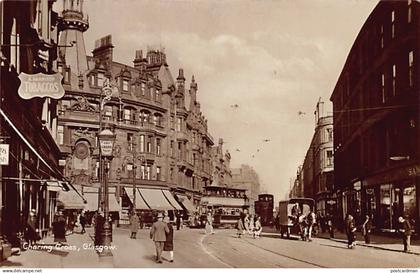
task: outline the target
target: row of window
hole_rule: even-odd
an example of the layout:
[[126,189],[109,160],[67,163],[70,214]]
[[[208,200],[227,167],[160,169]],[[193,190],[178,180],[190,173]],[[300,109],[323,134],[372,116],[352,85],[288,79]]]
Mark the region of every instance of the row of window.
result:
[[[414,52],[412,49],[408,54],[408,87],[410,88],[414,86]],[[393,63],[392,67],[391,82],[391,91],[390,95],[393,97],[397,95],[397,77],[397,65]],[[388,98],[386,90],[386,74],[382,72],[381,77],[381,102],[384,103],[386,102]]]
[[[120,90],[127,93],[135,90],[136,95],[143,97],[147,99],[153,100],[157,102],[161,102],[161,90],[152,86],[147,86],[147,84],[143,82],[139,84],[134,84],[130,85],[130,81],[128,79],[118,78],[118,85]],[[106,79],[104,73],[99,72],[96,74],[90,74],[89,79],[90,86],[101,87],[103,86]]]
[[[161,138],[152,136],[140,135],[139,138],[139,152],[142,153],[154,153],[159,156],[161,155],[161,146],[162,142]],[[130,150],[134,149],[134,145],[135,141],[133,133],[127,133],[127,141],[130,147]]]
[[[147,165],[146,163],[142,163],[139,167],[138,169],[133,163],[129,163],[125,166],[123,166],[123,172],[128,172],[129,178],[133,178],[134,175],[137,178],[148,180],[152,180],[152,172],[153,166]],[[154,180],[162,180],[162,167],[158,166],[155,167],[155,172],[156,176]]]

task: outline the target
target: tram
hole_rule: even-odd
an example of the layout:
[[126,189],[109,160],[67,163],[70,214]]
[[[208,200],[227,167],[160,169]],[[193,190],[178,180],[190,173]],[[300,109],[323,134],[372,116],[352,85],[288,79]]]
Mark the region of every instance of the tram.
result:
[[238,189],[216,186],[208,186],[204,188],[204,193],[201,202],[201,225],[204,226],[209,212],[212,214],[214,219],[213,226],[219,228],[234,228],[238,220],[241,216],[241,214],[245,209],[249,210],[249,200],[245,193],[246,189]]
[[272,226],[274,222],[273,219],[274,199],[273,195],[271,194],[262,194],[258,195],[258,200],[254,202],[255,204],[255,213],[259,216],[261,217],[261,224],[264,226]]

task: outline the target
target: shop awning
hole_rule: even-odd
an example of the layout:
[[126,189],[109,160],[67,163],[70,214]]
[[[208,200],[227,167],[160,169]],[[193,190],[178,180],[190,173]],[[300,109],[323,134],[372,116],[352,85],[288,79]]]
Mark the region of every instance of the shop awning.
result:
[[164,195],[172,206],[177,210],[183,210],[183,209],[175,199],[169,190],[162,190],[162,191]]
[[197,209],[194,205],[188,198],[188,197],[180,195],[177,195],[178,200],[182,203],[183,207],[188,211],[193,212],[197,211]]
[[[151,209],[149,207],[141,196],[138,189],[136,189],[136,206],[135,204],[136,209],[140,209],[147,210]],[[131,202],[133,203],[133,188],[128,187],[124,187],[124,189],[128,196]]]
[[[84,209],[87,211],[94,211],[98,210],[98,193],[85,193],[84,196],[87,202],[87,204],[85,204]],[[120,206],[118,202],[114,193],[110,193],[108,194],[109,204],[109,211],[120,211]]]
[[61,206],[65,209],[82,209],[86,206],[85,205],[82,198],[78,195],[78,193],[72,190],[68,191],[62,191],[58,192],[57,202],[57,206]]
[[140,188],[139,190],[141,195],[145,201],[149,206],[151,209],[160,210],[174,210],[174,208],[169,202],[164,195],[161,189],[156,189]]

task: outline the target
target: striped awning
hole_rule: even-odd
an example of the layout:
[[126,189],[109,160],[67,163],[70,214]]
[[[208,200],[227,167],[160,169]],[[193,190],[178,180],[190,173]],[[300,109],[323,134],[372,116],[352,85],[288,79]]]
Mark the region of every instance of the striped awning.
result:
[[169,190],[162,190],[162,191],[164,195],[172,206],[177,210],[183,210],[183,209],[175,199],[174,197]]
[[156,210],[174,210],[175,208],[168,200],[163,193],[161,189],[140,188],[139,190],[141,195],[150,208]]
[[[139,189],[136,189],[136,197],[135,201],[136,203],[135,205],[136,209],[149,210],[150,208],[146,203],[139,193]],[[124,189],[127,194],[127,195],[132,203],[134,202],[133,188],[128,187],[124,187]]]

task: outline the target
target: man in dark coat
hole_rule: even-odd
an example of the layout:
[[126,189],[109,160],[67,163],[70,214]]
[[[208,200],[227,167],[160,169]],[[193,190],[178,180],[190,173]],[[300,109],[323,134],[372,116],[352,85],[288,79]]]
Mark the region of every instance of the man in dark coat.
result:
[[409,221],[408,217],[402,218],[404,217],[399,217],[398,220],[401,225],[403,230],[402,231],[404,248],[404,252],[409,252],[410,250],[410,240],[412,233],[412,229],[410,221]]
[[350,214],[348,214],[346,218],[346,232],[348,240],[348,248],[352,248],[355,246],[355,242],[356,238],[355,237],[355,233],[356,229],[354,219],[352,215]]
[[166,240],[166,234],[169,233],[169,229],[166,223],[163,222],[163,214],[159,213],[157,217],[157,221],[153,223],[153,224],[150,231],[150,238],[154,241],[156,249],[156,259],[157,263],[162,263],[161,255],[163,250],[164,244]]
[[365,218],[365,220],[362,226],[362,231],[365,239],[365,243],[368,244],[370,244],[370,235],[372,227],[372,223],[369,215],[366,215]]
[[80,215],[79,219],[81,227],[82,227],[81,233],[84,234],[86,232],[85,229],[86,224],[87,220],[86,222],[86,217],[84,212],[83,211]]
[[180,228],[182,214],[179,212],[178,213],[176,216],[176,225],[178,231]]

